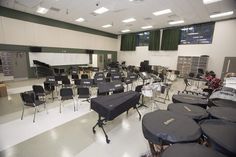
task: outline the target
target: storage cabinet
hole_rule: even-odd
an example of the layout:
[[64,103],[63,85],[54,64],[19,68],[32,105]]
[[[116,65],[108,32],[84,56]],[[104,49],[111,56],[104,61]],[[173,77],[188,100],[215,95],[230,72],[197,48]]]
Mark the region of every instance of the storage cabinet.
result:
[[207,70],[208,58],[210,57],[206,56],[178,56],[177,66],[177,70],[180,71],[180,77],[184,77],[189,76],[187,75],[191,72],[195,74],[195,76],[197,75],[198,71],[198,69],[203,69],[203,71],[205,71]]

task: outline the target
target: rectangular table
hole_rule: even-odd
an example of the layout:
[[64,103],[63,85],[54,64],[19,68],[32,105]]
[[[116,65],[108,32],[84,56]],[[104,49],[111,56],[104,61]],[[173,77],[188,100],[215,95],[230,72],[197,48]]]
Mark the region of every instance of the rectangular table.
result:
[[93,128],[93,133],[95,133],[95,127],[97,126],[101,127],[104,133],[106,138],[106,142],[109,143],[110,141],[103,127],[105,124],[104,122],[113,120],[115,118],[124,112],[127,111],[127,114],[130,108],[132,108],[136,109],[139,115],[140,120],[141,119],[141,115],[136,106],[138,104],[140,96],[140,93],[132,91],[128,91],[130,92],[127,92],[116,94],[104,96],[101,96],[96,98],[92,98],[91,101],[91,109],[98,113],[98,120],[96,124]]
[[102,82],[98,84],[98,88],[99,94],[107,93],[112,92],[117,90],[121,90],[124,89],[123,85],[121,81],[116,81],[112,82]]

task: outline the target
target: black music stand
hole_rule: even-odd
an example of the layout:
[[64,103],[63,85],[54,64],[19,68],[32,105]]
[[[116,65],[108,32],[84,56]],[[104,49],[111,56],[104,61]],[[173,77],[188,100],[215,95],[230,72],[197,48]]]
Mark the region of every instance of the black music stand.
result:
[[[143,87],[145,83],[145,80],[149,80],[151,78],[150,75],[146,72],[140,72],[139,75],[140,77],[143,81]],[[137,107],[147,107],[144,103],[144,96],[142,93],[142,104],[141,102],[140,106]]]

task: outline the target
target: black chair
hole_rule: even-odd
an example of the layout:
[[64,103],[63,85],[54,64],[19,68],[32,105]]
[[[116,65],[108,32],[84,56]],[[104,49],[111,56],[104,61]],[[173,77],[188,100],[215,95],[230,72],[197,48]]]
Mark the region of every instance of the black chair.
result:
[[54,97],[55,83],[56,82],[49,82],[45,81],[44,84],[44,88],[46,92],[50,94],[51,92],[51,97],[53,101],[55,97]]
[[62,86],[65,87],[72,87],[73,86],[68,78],[67,79],[63,79],[62,82]]
[[94,79],[94,84],[97,85],[97,84],[102,82],[106,82],[105,77],[103,76],[95,76]]
[[111,77],[112,81],[121,81],[122,78],[120,73],[111,73]]
[[139,107],[143,107],[142,106],[146,107],[148,106],[144,105],[144,97],[142,93],[142,89],[144,85],[139,85],[135,87],[135,92],[137,92],[141,94],[142,94],[142,103],[138,103]]
[[77,97],[80,99],[86,99],[82,101],[82,102],[86,101],[90,103],[90,92],[88,87],[78,87],[78,92],[76,93],[80,96]]
[[61,88],[60,91],[61,100],[60,103],[60,112],[61,114],[62,102],[68,100],[72,100],[70,99],[74,100],[74,111],[76,111],[76,103],[73,96],[73,92],[72,88]]
[[46,92],[42,86],[40,85],[33,85],[32,88],[35,94],[36,98],[36,100],[40,100],[40,98],[43,98],[44,102],[46,99],[46,95],[50,93],[51,92]]
[[192,78],[196,75],[194,73],[190,72],[189,75],[190,78]]
[[25,93],[20,93],[21,98],[23,102],[23,108],[22,113],[21,120],[23,120],[24,112],[24,110],[25,106],[34,107],[35,111],[34,110],[34,115],[33,122],[35,122],[35,119],[38,108],[38,106],[44,104],[44,107],[47,112],[46,108],[46,104],[45,101],[37,100],[35,98],[35,93],[33,92],[23,92]]
[[[131,79],[127,78],[126,79],[125,77],[124,82],[127,86],[127,90],[128,92],[128,88],[129,86],[127,85],[132,84],[133,81]],[[131,89],[132,91],[132,87],[131,85]]]
[[79,79],[79,78],[78,74],[72,74],[72,80]]
[[88,74],[81,74],[81,79],[88,79],[88,77],[89,79]]
[[191,86],[191,85],[187,78],[184,78],[185,87],[184,91],[187,91],[187,87],[190,86]]
[[81,80],[79,79],[75,79],[74,82],[75,86],[78,86],[76,87],[80,86],[81,82]]

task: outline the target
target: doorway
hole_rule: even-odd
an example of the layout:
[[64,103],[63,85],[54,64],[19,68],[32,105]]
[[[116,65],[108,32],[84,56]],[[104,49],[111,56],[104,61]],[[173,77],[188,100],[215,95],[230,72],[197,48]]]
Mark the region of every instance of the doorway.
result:
[[223,79],[227,73],[236,73],[236,67],[235,69],[236,65],[236,57],[225,57],[222,71],[221,75],[221,79]]

